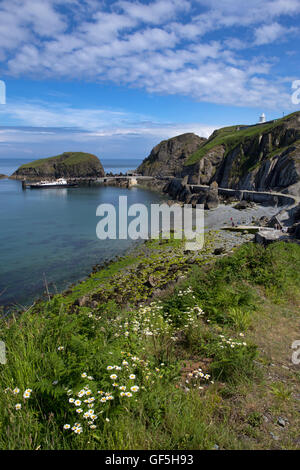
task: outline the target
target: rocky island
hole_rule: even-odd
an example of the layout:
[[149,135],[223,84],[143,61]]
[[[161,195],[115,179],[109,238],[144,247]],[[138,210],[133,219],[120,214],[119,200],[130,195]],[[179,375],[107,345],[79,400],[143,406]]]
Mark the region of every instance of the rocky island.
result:
[[19,169],[14,172],[11,178],[16,179],[26,179],[34,181],[44,178],[52,179],[65,178],[91,178],[91,179],[106,176],[102,165],[98,157],[92,154],[80,152],[65,152],[53,157],[41,159],[22,165]]

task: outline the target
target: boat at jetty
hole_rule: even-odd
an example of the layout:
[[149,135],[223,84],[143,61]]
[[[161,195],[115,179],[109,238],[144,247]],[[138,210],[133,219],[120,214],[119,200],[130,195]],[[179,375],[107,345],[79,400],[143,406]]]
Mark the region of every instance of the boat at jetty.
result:
[[43,181],[26,185],[32,189],[54,188],[59,188],[64,187],[62,188],[68,187],[72,187],[76,186],[76,183],[72,182],[68,182],[65,178],[60,178],[54,181]]

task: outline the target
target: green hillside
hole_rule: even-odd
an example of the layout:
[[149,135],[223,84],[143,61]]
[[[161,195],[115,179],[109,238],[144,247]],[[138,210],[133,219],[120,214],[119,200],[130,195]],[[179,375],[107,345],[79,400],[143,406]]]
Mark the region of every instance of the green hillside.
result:
[[79,152],[65,152],[56,156],[36,160],[32,162],[22,165],[12,176],[13,178],[20,179],[38,179],[46,177],[53,179],[61,177],[70,178],[83,178],[87,177],[95,178],[104,176],[105,173],[101,163],[97,156],[89,153]]
[[189,166],[195,164],[209,152],[212,148],[219,146],[224,146],[226,151],[225,156],[232,150],[240,144],[243,144],[247,138],[252,138],[271,131],[298,114],[300,112],[295,112],[283,118],[272,121],[262,125],[258,124],[254,126],[247,126],[239,125],[227,127],[216,130],[208,140],[194,153],[193,153],[185,163],[185,166]]
[[63,159],[64,165],[68,166],[77,164],[84,163],[99,161],[95,155],[87,153],[81,152],[65,152],[63,153],[52,157],[40,159],[23,165],[18,169],[20,170],[26,168],[37,168],[43,166],[48,163],[52,164]]

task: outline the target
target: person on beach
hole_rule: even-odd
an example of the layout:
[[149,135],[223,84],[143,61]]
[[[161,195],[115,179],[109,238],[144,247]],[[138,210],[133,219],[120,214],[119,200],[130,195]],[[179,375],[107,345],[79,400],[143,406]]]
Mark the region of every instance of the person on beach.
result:
[[231,216],[230,220],[231,220],[232,227],[235,227],[235,224]]

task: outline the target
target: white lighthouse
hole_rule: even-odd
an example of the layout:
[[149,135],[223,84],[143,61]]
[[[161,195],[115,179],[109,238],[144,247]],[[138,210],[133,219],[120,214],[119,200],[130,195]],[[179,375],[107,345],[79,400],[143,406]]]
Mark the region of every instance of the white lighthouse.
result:
[[264,113],[262,113],[259,119],[259,123],[261,124],[266,122],[266,117]]

